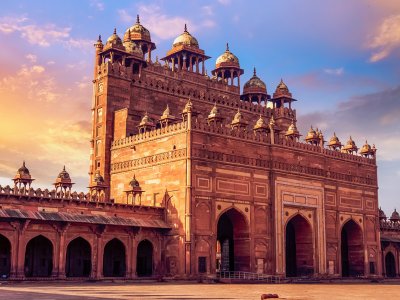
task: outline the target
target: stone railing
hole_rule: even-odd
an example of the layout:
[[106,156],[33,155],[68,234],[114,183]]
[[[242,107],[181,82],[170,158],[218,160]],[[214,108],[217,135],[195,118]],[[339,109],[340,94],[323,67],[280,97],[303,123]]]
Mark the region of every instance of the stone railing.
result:
[[121,139],[113,141],[111,147],[113,149],[121,148],[125,147],[142,142],[148,141],[153,139],[157,139],[162,137],[185,131],[187,127],[187,122],[177,122],[179,123],[174,123],[167,126],[163,128],[155,129],[148,131],[144,133],[141,133],[134,135]]
[[392,231],[400,231],[400,221],[381,220],[380,220],[380,227],[381,231],[387,230]]

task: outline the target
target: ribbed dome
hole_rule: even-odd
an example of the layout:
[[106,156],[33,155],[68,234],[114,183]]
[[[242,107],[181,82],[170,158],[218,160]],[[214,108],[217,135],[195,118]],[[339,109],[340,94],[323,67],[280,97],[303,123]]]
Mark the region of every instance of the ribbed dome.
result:
[[117,35],[116,30],[114,27],[114,31],[112,35],[108,38],[106,43],[106,47],[111,47],[113,46],[119,48],[124,48],[121,38]]
[[62,179],[70,179],[70,176],[68,172],[66,171],[65,166],[64,166],[62,171],[59,174],[57,178]]
[[129,39],[134,41],[137,40],[144,40],[150,42],[151,42],[151,36],[149,30],[144,27],[144,26],[140,24],[139,15],[137,15],[137,19],[135,24],[127,29],[124,36],[124,40],[128,40]]
[[233,65],[239,67],[239,60],[229,49],[229,44],[227,43],[226,51],[221,55],[217,58],[216,63],[216,68],[217,68],[223,64]]
[[19,168],[17,173],[22,176],[23,175],[30,175],[29,169],[25,166],[25,161],[23,161],[23,165]]
[[250,79],[250,80],[245,83],[244,88],[244,93],[246,93],[246,90],[254,87],[259,88],[265,91],[265,93],[267,92],[266,89],[266,85],[256,74],[256,69],[254,68],[253,76]]
[[184,32],[176,38],[175,39],[173,43],[173,47],[179,46],[182,45],[189,46],[197,48],[199,48],[199,44],[196,38],[191,35],[187,30],[187,27],[185,23]]
[[289,93],[289,90],[287,86],[283,81],[282,78],[276,89],[276,93],[285,94]]
[[131,180],[129,184],[132,188],[136,188],[141,186],[140,185],[138,181],[135,176],[136,175],[134,175],[132,180]]

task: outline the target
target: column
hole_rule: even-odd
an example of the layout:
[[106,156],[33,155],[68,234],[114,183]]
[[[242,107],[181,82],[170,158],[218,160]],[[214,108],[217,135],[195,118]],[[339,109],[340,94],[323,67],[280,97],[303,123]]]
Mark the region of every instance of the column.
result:
[[234,72],[231,68],[230,73],[230,77],[231,81],[230,84],[232,87],[234,80],[234,76],[233,78],[234,74],[233,76]]
[[148,44],[148,62],[151,63],[151,44]]
[[183,60],[182,68],[186,70],[187,68],[187,58],[186,53],[183,53],[182,61]]
[[196,73],[199,73],[199,57],[196,57]]
[[193,72],[193,64],[192,60],[193,58],[190,54],[189,59],[189,63],[190,71]]
[[58,270],[58,277],[60,278],[64,278],[66,277],[65,270],[65,266],[66,248],[67,248],[65,244],[65,230],[60,230],[59,235],[59,240],[58,245],[59,249]]
[[205,70],[205,66],[204,57],[202,60],[202,73],[204,76]]
[[181,70],[181,57],[182,56],[178,55],[178,71]]
[[175,71],[175,58],[172,58],[172,71]]

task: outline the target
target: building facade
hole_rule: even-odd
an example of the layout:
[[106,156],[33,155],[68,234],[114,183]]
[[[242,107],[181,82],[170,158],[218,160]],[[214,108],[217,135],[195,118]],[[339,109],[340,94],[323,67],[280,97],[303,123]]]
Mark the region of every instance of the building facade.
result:
[[174,40],[171,50],[161,59],[151,59],[156,46],[151,40],[150,32],[138,20],[127,30],[122,39],[114,32],[104,45],[100,37],[95,44],[95,54],[92,108],[92,133],[90,163],[90,185],[88,194],[71,193],[72,182],[65,168],[58,176],[53,191],[31,189],[32,178],[25,165],[18,170],[14,187],[0,187],[0,251],[4,264],[0,272],[11,278],[52,277],[56,278],[87,277],[98,279],[109,277],[131,278],[155,276],[187,278],[231,272],[247,272],[287,277],[312,276],[320,277],[383,276],[378,200],[376,149],[365,143],[360,152],[351,137],[343,146],[335,134],[326,142],[321,131],[313,128],[302,138],[296,126],[295,99],[282,79],[271,96],[254,68],[252,77],[240,88],[240,79],[244,72],[237,58],[226,44],[226,50],[218,57],[211,78],[205,70],[205,61],[209,58],[185,26],[183,33]]

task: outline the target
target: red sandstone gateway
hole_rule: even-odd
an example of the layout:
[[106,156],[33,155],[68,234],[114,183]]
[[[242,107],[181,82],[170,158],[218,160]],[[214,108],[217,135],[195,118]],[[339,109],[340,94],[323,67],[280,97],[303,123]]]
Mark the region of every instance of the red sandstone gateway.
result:
[[[94,92],[92,107],[92,131],[90,164],[90,186],[88,194],[72,192],[72,180],[64,167],[51,191],[31,188],[32,178],[25,164],[17,171],[14,187],[0,187],[0,276],[15,279],[50,277],[55,278],[73,277],[98,279],[113,277],[133,279],[139,277],[161,277],[188,278],[202,276],[250,279],[308,276],[379,276],[399,273],[392,251],[387,248],[383,263],[380,240],[377,189],[376,149],[366,143],[357,156],[358,149],[352,138],[343,147],[335,133],[326,146],[322,131],[311,128],[302,143],[296,124],[296,111],[292,106],[295,100],[282,79],[271,97],[267,92],[267,85],[254,73],[240,95],[240,77],[244,72],[228,45],[217,61],[211,77],[206,74],[203,63],[209,58],[185,26],[184,32],[175,39],[171,49],[164,58],[153,61],[151,55],[156,48],[147,29],[138,20],[126,31],[122,40],[115,31],[104,45],[101,38],[95,43]],[[397,229],[398,220],[388,221],[381,217],[384,228]],[[388,248],[395,238],[383,235],[382,242]]]

